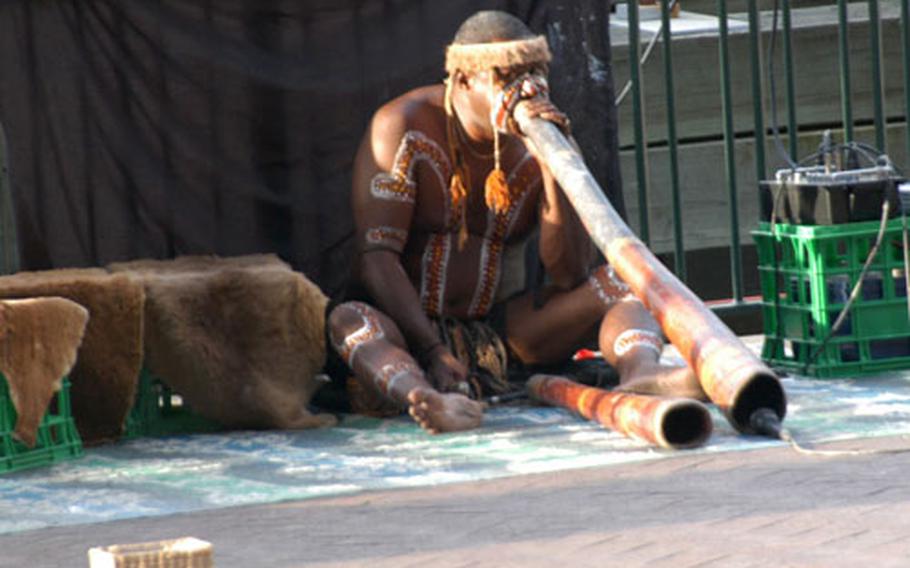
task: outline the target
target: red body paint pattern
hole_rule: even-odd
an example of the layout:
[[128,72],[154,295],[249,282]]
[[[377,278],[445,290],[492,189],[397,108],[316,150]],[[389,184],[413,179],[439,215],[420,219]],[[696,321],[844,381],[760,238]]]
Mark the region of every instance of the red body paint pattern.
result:
[[421,298],[424,311],[429,315],[435,317],[441,316],[445,293],[446,274],[451,245],[451,233],[437,233],[430,237],[423,259],[421,286]]
[[508,178],[508,186],[521,193],[517,199],[513,199],[508,210],[498,213],[491,212],[487,231],[481,251],[479,277],[478,283],[469,310],[469,317],[477,318],[485,316],[491,308],[500,279],[501,261],[504,244],[523,206],[529,189],[541,181],[536,162],[527,154],[516,166]]

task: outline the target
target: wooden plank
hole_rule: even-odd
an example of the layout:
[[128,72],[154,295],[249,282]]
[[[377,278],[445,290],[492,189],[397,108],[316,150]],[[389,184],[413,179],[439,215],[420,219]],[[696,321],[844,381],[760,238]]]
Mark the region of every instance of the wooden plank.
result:
[[[831,6],[793,10],[793,42],[797,115],[801,127],[840,123],[840,109],[836,6]],[[673,46],[674,78],[676,94],[677,131],[681,139],[702,140],[720,136],[722,122],[718,70],[718,50],[716,32],[701,35],[676,37]],[[854,121],[871,121],[873,114],[867,9],[865,4],[851,4],[849,38]],[[896,1],[882,2],[882,58],[886,115],[892,118],[904,116],[899,20],[900,9]],[[747,33],[731,33],[729,40],[734,123],[737,132],[750,132],[754,129]],[[652,142],[665,140],[667,134],[662,53],[662,46],[657,44],[643,69],[647,138]],[[611,28],[613,47],[613,64],[615,89],[618,94],[629,78],[625,31],[613,24]],[[775,75],[779,124],[785,128],[786,108],[782,60],[782,39],[779,20],[776,47]],[[627,98],[619,107],[619,143],[625,147],[634,143],[630,102]],[[762,13],[763,62],[767,57],[771,24],[770,14]],[[770,125],[770,97],[764,84],[766,125]],[[733,14],[732,18],[747,21],[745,14]],[[767,69],[762,72],[763,81],[767,82]]]
[[[725,178],[722,141],[681,145],[679,149],[680,183],[682,208],[684,245],[686,250],[693,250],[728,246],[730,242],[728,192],[725,186]],[[651,248],[655,253],[665,253],[673,251],[673,226],[668,153],[666,147],[649,151],[650,171],[649,185]],[[739,216],[740,220],[740,244],[752,244],[751,230],[757,226],[760,214],[757,182],[755,178],[755,148],[753,139],[738,140],[735,145]],[[637,182],[635,176],[634,151],[621,151],[620,159],[628,221],[633,230],[638,232]],[[905,141],[905,125],[889,125],[887,140],[892,161],[907,172],[908,156]],[[801,133],[799,140],[800,156],[809,155],[816,150],[821,138],[821,132]],[[770,177],[779,168],[784,166],[773,146],[773,141],[768,140],[766,151]],[[872,126],[855,129],[858,140],[870,143],[875,139]],[[835,138],[839,139],[842,133],[833,131]],[[787,148],[788,141],[785,137],[782,144]]]

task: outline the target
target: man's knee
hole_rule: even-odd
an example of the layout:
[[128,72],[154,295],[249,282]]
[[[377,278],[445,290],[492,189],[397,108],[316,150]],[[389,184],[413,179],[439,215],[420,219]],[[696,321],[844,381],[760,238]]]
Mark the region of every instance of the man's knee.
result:
[[332,309],[328,315],[326,322],[334,341],[336,333],[340,338],[363,325],[364,314],[368,313],[373,308],[362,302],[350,301],[339,304]]
[[639,319],[642,317],[651,318],[650,313],[641,300],[633,295],[629,295],[615,301],[608,305],[607,317],[619,317],[625,319]]
[[370,306],[362,302],[345,302],[332,309],[328,316],[327,323],[332,346],[348,365],[352,365],[355,353],[362,345],[384,337],[384,331],[379,319],[378,312]]

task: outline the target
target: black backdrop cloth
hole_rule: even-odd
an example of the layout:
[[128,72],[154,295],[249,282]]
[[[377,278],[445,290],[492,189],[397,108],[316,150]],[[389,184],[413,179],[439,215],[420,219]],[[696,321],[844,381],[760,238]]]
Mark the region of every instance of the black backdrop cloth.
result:
[[624,213],[619,174],[608,29],[608,2],[601,0],[309,0],[41,0],[0,0],[0,119],[7,137],[21,267],[28,270],[103,265],[110,262],[191,254],[235,255],[274,251],[332,295],[342,289],[350,264],[352,221],[348,206],[352,158],[371,114],[378,106],[411,88],[443,80],[444,48],[463,19],[480,9],[504,9],[520,17],[549,40],[555,58],[550,76],[553,100],[568,113],[589,166],[620,213]]

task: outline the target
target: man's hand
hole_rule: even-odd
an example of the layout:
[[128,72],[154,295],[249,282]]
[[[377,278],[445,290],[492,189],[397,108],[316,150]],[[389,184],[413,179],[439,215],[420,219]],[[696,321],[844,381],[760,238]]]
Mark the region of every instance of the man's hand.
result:
[[566,136],[570,136],[570,121],[567,115],[555,106],[552,101],[545,97],[536,97],[534,98],[521,101],[515,109],[515,113],[521,113],[526,115],[530,118],[540,118],[551,122],[561,129]]
[[438,345],[425,355],[422,362],[425,366],[428,382],[441,392],[464,392],[465,387],[460,385],[467,385],[468,370],[451,352],[445,345]]

